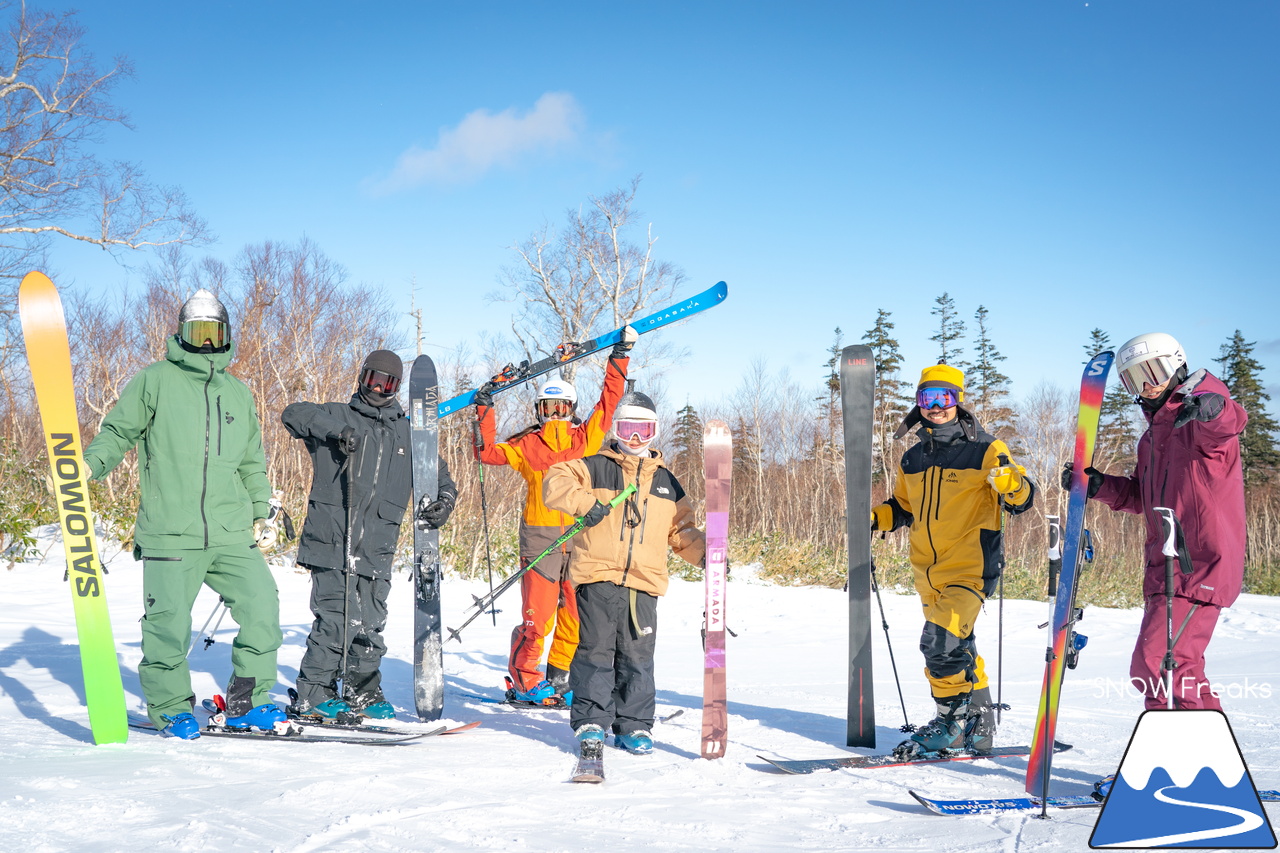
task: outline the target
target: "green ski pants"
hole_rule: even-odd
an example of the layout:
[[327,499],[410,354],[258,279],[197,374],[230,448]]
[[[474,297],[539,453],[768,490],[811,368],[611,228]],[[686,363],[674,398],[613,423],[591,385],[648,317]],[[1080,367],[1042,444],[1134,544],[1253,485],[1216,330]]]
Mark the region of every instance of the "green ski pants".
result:
[[258,547],[242,544],[198,550],[153,552],[144,555],[142,639],[143,656],[138,675],[152,722],[161,729],[168,724],[164,717],[192,711],[195,700],[187,659],[192,637],[192,607],[203,583],[220,595],[240,629],[232,643],[232,678],[227,692],[243,694],[250,708],[270,702],[269,692],[276,682],[277,651],[282,642],[277,586]]

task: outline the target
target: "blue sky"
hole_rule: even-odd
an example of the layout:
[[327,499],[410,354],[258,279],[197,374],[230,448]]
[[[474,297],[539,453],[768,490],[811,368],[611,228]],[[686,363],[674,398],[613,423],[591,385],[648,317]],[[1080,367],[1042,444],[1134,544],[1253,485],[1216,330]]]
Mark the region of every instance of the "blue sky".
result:
[[[684,268],[687,295],[726,279],[727,303],[668,336],[689,348],[690,362],[668,380],[674,402],[713,400],[737,385],[753,358],[817,384],[836,325],[851,344],[873,324],[877,307],[891,311],[911,376],[935,360],[933,299],[948,291],[966,321],[983,304],[1017,397],[1043,380],[1074,388],[1091,328],[1105,328],[1116,345],[1138,332],[1166,331],[1181,339],[1193,366],[1209,366],[1221,343],[1239,327],[1277,383],[1280,250],[1280,51],[1280,5],[1269,2],[1117,2],[543,3],[151,2],[113,1],[81,9],[87,44],[101,59],[126,54],[137,68],[116,94],[136,128],[108,133],[101,154],[139,162],[154,181],[181,185],[221,239],[207,251],[228,261],[247,243],[310,237],[356,281],[385,290],[409,309],[409,281],[418,281],[433,354],[508,329],[510,305],[487,302],[514,245],[567,210],[644,174],[637,205],[659,237],[658,256]],[[134,254],[124,267],[91,247],[59,246],[54,273],[81,286],[134,287],[147,258]]]

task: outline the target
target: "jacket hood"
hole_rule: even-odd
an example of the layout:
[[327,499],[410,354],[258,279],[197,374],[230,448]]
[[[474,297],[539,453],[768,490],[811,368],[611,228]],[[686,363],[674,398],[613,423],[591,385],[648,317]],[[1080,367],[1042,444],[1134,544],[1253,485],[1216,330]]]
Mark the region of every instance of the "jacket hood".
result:
[[610,441],[607,445],[600,450],[600,454],[624,463],[628,460],[637,460],[644,461],[646,458],[655,460],[660,466],[666,467],[661,451],[651,448],[648,457],[636,456],[625,453],[618,448],[615,441]]
[[197,372],[202,375],[207,374],[211,363],[216,371],[220,373],[224,372],[234,358],[237,347],[233,339],[226,351],[219,353],[206,353],[192,352],[183,347],[177,334],[166,338],[166,359],[184,369]]
[[363,400],[358,393],[353,393],[349,401],[349,406],[354,410],[362,415],[371,419],[392,422],[405,417],[405,413],[398,400],[394,399],[388,402],[386,406],[378,407],[372,406]]

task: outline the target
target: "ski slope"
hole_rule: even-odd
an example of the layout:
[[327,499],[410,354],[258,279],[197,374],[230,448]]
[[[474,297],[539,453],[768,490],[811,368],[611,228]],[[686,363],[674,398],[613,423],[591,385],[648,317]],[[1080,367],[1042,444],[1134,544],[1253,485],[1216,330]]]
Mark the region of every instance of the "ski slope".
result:
[[[657,650],[658,714],[684,713],[655,727],[656,753],[643,757],[607,749],[605,785],[570,784],[573,742],[564,711],[518,711],[468,698],[467,694],[499,695],[518,595],[504,597],[497,625],[480,618],[445,649],[445,722],[484,721],[476,732],[391,747],[245,742],[207,738],[190,743],[133,731],[127,744],[93,746],[82,701],[75,633],[60,544],[43,530],[39,556],[0,574],[0,849],[30,851],[176,850],[329,851],[873,851],[1074,851],[1086,849],[1097,810],[1061,811],[1046,823],[1023,813],[949,818],[928,813],[908,795],[909,788],[935,798],[1022,796],[1025,758],[787,777],[756,757],[818,758],[845,754],[847,603],[840,591],[769,586],[736,565],[728,591],[729,744],[723,760],[699,759],[703,659],[700,643],[702,585],[676,581],[659,607]],[[1055,759],[1053,794],[1087,794],[1095,779],[1116,769],[1142,704],[1124,685],[1140,611],[1088,608],[1080,629],[1090,637],[1078,670],[1067,672],[1058,736],[1076,747]],[[1224,702],[1257,786],[1280,788],[1280,728],[1275,711],[1280,691],[1280,599],[1246,595],[1223,617],[1209,652],[1209,674],[1232,690]],[[1009,600],[1005,605],[1004,714],[996,745],[1023,744],[1030,738],[1043,667],[1047,603]],[[138,680],[141,567],[106,541],[107,587],[130,710],[142,709]],[[887,594],[884,600],[911,721],[922,725],[932,710],[917,649],[921,613],[915,596]],[[413,724],[410,584],[400,573],[393,586],[383,685],[406,727]],[[282,705],[301,658],[309,624],[307,575],[275,564],[285,636],[276,695]],[[875,627],[877,752],[898,743],[902,720],[882,631]],[[198,697],[222,691],[234,628],[228,616],[208,650],[198,640],[190,659]],[[456,627],[480,584],[445,577],[444,622]],[[996,607],[991,603],[978,626],[979,644],[995,674]],[[197,630],[214,607],[216,597],[205,589],[193,611]]]

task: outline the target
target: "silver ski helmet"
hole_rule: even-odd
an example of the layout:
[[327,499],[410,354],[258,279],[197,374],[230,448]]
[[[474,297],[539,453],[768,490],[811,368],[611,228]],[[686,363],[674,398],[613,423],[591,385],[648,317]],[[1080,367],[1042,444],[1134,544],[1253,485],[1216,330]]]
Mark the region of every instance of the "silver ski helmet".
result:
[[215,353],[228,351],[230,344],[229,316],[225,307],[211,291],[201,288],[183,303],[179,312],[179,339],[190,351]]
[[540,423],[544,423],[548,420],[572,420],[576,409],[577,393],[572,383],[557,377],[545,381],[539,389],[535,404],[535,412]]
[[[647,450],[658,435],[658,419],[655,404],[646,394],[630,391],[623,396],[614,415],[612,430],[613,437],[621,445],[625,445],[629,451],[636,453]],[[636,439],[641,443],[635,447],[629,443]]]
[[1169,334],[1156,332],[1139,335],[1126,342],[1119,348],[1115,364],[1122,383],[1127,391],[1135,396],[1139,396],[1146,385],[1157,387],[1171,380],[1186,363],[1185,355],[1179,342]]

